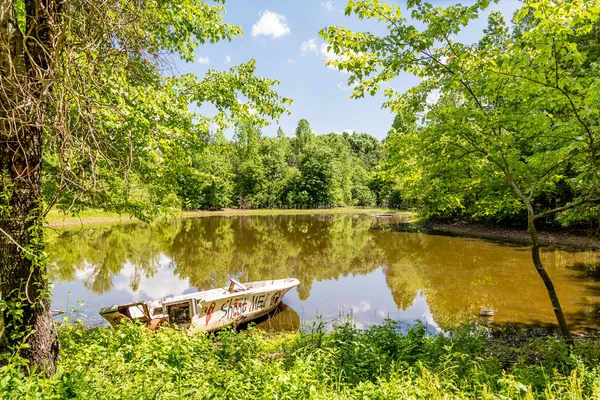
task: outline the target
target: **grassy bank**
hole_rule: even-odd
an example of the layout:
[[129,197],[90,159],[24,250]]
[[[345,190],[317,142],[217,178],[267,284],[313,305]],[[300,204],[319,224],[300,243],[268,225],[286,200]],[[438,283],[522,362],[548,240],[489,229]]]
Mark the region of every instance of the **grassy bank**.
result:
[[[321,209],[228,209],[213,211],[196,211],[182,212],[180,215],[184,217],[196,218],[214,216],[241,216],[264,215],[297,215],[302,214],[306,215],[329,214],[362,214],[393,213],[400,216],[404,216],[408,222],[413,214],[409,212],[399,212],[392,210],[381,208],[362,208],[346,207],[344,208]],[[50,211],[47,217],[47,226],[55,228],[82,225],[137,221],[137,219],[115,213],[101,211],[88,209],[75,216],[66,215],[55,210]]]
[[132,218],[116,213],[91,209],[87,209],[74,216],[70,215],[66,215],[56,210],[52,210],[46,215],[47,226],[56,228],[70,226],[85,225],[90,224],[113,223],[121,222],[138,221],[136,218]]
[[306,399],[507,398],[583,399],[600,397],[599,343],[593,340],[580,340],[571,352],[556,338],[533,338],[519,335],[492,339],[482,333],[470,331],[450,336],[427,336],[423,325],[417,325],[405,334],[399,334],[397,325],[391,322],[362,332],[344,323],[329,332],[318,329],[311,333],[285,334],[269,334],[253,329],[239,333],[226,330],[213,336],[201,335],[189,336],[175,329],[162,329],[155,333],[129,324],[118,329],[102,328],[90,331],[71,326],[60,329],[61,355],[56,376],[48,379],[35,375],[26,378],[13,363],[0,368],[0,398],[163,399],[181,398],[204,399]]

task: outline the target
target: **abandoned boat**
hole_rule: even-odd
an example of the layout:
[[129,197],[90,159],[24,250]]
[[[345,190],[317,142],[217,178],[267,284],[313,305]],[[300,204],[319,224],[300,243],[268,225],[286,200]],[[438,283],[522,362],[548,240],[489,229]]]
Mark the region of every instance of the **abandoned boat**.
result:
[[107,307],[100,310],[100,315],[114,326],[124,319],[140,321],[154,331],[161,324],[166,323],[179,326],[188,327],[194,332],[211,331],[227,325],[245,323],[265,315],[269,313],[279,306],[285,294],[300,283],[297,279],[289,278],[285,279],[250,282],[243,284],[234,279],[230,280],[229,286],[195,293],[177,296],[160,300],[137,302]]

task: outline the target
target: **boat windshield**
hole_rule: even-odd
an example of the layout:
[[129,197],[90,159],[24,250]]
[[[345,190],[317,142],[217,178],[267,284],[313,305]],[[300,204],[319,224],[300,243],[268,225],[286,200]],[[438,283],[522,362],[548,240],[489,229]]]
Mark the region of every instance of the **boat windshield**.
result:
[[191,317],[192,317],[190,304],[189,300],[181,303],[171,304],[167,306],[167,309],[169,317],[169,322],[173,324],[187,324],[191,323]]
[[133,306],[129,307],[128,312],[129,310],[129,315],[134,319],[139,319],[145,316],[144,309],[143,311],[142,305],[138,305],[140,304]]

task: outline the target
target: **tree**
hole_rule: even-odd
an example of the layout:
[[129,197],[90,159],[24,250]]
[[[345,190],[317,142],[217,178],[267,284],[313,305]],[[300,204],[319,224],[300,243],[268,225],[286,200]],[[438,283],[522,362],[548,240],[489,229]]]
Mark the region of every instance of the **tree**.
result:
[[263,165],[262,166],[268,179],[265,182],[265,202],[263,207],[280,207],[283,203],[282,194],[284,190],[286,170],[289,168],[287,161],[292,153],[291,145],[288,138],[278,133],[276,138],[263,138],[261,142],[260,151]]
[[301,205],[312,207],[323,206],[331,206],[334,200],[335,170],[334,168],[335,156],[333,152],[330,148],[313,143],[304,150],[300,157],[299,161],[300,181],[297,189],[298,193],[297,202]]
[[374,137],[366,133],[361,133],[353,132],[349,134],[345,131],[343,135],[346,140],[352,153],[357,157],[358,157],[363,167],[367,169],[371,169],[379,164],[381,160],[381,142]]
[[[498,13],[492,13],[486,35],[480,43],[466,44],[456,42],[452,37],[489,5],[489,1],[481,0],[470,6],[455,5],[440,9],[416,0],[408,1],[407,6],[413,18],[423,25],[422,30],[403,19],[400,7],[371,0],[348,2],[345,13],[376,20],[386,25],[387,35],[379,37],[368,32],[355,32],[343,27],[328,27],[320,33],[329,43],[330,49],[339,55],[331,64],[351,73],[348,83],[357,83],[353,94],[356,98],[377,92],[383,82],[391,80],[403,72],[415,74],[422,82],[403,94],[387,88],[387,106],[397,113],[402,111],[420,117],[421,126],[415,133],[394,138],[397,143],[406,186],[436,185],[434,198],[442,205],[454,203],[462,208],[460,191],[475,195],[472,199],[482,210],[518,206],[526,211],[533,264],[545,285],[561,331],[566,341],[572,341],[554,286],[541,261],[536,223],[542,220],[560,214],[580,212],[599,203],[597,144],[600,133],[597,122],[600,87],[597,83],[598,65],[590,62],[591,50],[578,44],[593,31],[600,15],[600,1],[573,1],[526,0],[515,15],[516,30],[509,36]],[[551,188],[564,180],[561,171],[567,165],[576,177],[568,182],[576,197],[567,202],[549,207],[536,207],[535,198],[540,189]]]
[[236,167],[236,171],[238,206],[241,208],[254,208],[263,206],[264,187],[266,183],[265,172],[263,169],[262,158],[259,152],[262,132],[258,126],[251,124],[243,124],[237,127],[235,135],[235,145],[237,150]]
[[305,119],[301,119],[298,123],[295,133],[294,150],[297,158],[303,150],[312,140],[315,136],[310,126],[309,122]]
[[[222,132],[217,131],[206,146],[196,153],[189,154],[185,157],[173,157],[170,161],[176,164],[169,172],[177,177],[177,196],[183,204],[183,208],[188,210],[207,209],[218,209],[231,206],[233,202],[235,190],[233,156],[235,149],[225,138]],[[181,161],[185,165],[180,165]]]
[[[193,61],[195,48],[209,41],[230,40],[241,33],[241,28],[222,22],[223,6],[209,4],[199,0],[130,2],[77,0],[68,2],[49,0],[0,0],[0,144],[0,285],[4,326],[2,342],[51,375],[59,348],[50,312],[42,226],[44,214],[55,204],[72,211],[89,204],[129,213],[148,220],[162,207],[162,183],[172,183],[172,177],[165,175],[165,157],[186,153],[185,146],[215,123],[222,127],[238,121],[265,124],[265,117],[278,117],[291,101],[278,95],[271,87],[278,81],[254,76],[254,60],[222,72],[210,71],[201,81],[191,74],[167,77],[162,74],[170,62],[163,54],[172,54],[186,61]],[[192,113],[187,105],[191,104],[213,103],[219,113],[213,119]],[[42,198],[43,179],[48,183]],[[242,95],[247,102],[237,101]]]

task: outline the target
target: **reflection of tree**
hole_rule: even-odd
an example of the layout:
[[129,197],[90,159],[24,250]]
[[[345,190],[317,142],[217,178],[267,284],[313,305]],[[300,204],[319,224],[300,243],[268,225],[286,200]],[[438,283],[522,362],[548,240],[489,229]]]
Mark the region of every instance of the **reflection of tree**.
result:
[[152,225],[131,224],[96,227],[79,232],[63,232],[49,240],[48,249],[55,266],[53,279],[74,280],[78,271],[87,271],[85,286],[95,293],[104,293],[110,290],[113,280],[127,264],[134,269],[130,285],[135,291],[141,277],[152,277],[159,268],[159,258],[162,253],[170,258],[175,274],[202,290],[225,284],[228,275],[235,275],[246,281],[276,279],[293,276],[302,282],[298,289],[301,298],[308,298],[313,280],[333,279],[343,275],[369,273],[380,264],[381,255],[372,242],[371,227],[374,219],[366,216],[336,215],[291,215],[286,216],[236,217],[211,217]]
[[[479,314],[480,306],[491,307],[496,310],[494,322],[554,323],[554,313],[548,305],[547,294],[531,265],[529,249],[505,246],[485,241],[402,232],[376,232],[373,240],[381,250],[386,261],[386,279],[398,308],[403,309],[413,301],[416,290],[421,289],[426,296],[434,319],[443,328],[449,328]],[[579,261],[588,264],[599,257],[595,253],[573,253],[562,251],[544,251],[542,257],[564,302],[563,306],[567,314],[582,313],[590,300],[590,291],[573,278],[574,272],[564,268]],[[596,296],[596,302],[600,301],[600,296]]]
[[228,274],[237,275],[240,279],[248,281],[282,278],[292,276],[302,281],[298,290],[301,298],[307,298],[313,281],[333,278],[352,273],[368,273],[377,267],[379,258],[371,243],[370,229],[373,219],[364,216],[332,215],[312,216],[293,215],[287,216],[236,217],[230,218],[211,218],[195,221],[188,221],[189,225],[185,233],[180,233],[167,253],[173,259],[178,276],[190,279],[191,284],[202,289],[223,284]]
[[169,248],[165,250],[166,255],[170,257],[175,268],[175,273],[181,277],[189,279],[190,283],[202,290],[224,285],[228,274],[233,272],[231,268],[234,250],[234,241],[232,223],[232,218],[222,218],[209,217],[207,218],[182,220],[181,229]]
[[128,224],[105,226],[96,226],[79,231],[63,231],[48,236],[47,249],[54,267],[51,272],[52,279],[70,281],[76,279],[78,271],[86,272],[84,285],[95,294],[107,293],[111,289],[113,278],[118,275],[127,263],[133,268],[131,286],[135,290],[139,284],[139,280],[142,276],[147,277],[153,276],[159,268],[159,258],[161,250],[171,241],[174,235],[179,229],[179,224],[166,223],[153,226],[146,226],[142,224]]

